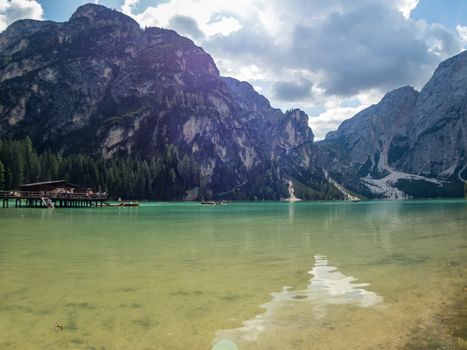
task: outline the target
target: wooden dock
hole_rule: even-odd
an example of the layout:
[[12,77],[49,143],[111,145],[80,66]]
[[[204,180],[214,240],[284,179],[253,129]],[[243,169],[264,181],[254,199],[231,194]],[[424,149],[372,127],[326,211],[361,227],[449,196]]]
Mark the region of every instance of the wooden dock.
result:
[[108,197],[107,193],[62,193],[42,191],[0,191],[0,199],[2,202],[4,208],[8,208],[10,204],[10,201],[14,201],[15,207],[44,208],[56,208],[54,207],[65,208],[92,207],[104,207]]

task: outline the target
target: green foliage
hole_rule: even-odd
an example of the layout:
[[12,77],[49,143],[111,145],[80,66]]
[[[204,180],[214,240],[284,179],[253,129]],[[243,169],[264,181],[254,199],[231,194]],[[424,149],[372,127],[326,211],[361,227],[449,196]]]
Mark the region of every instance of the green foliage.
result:
[[333,185],[326,181],[323,181],[319,183],[318,189],[314,189],[310,187],[306,186],[297,180],[295,178],[293,181],[294,189],[296,197],[306,200],[323,200],[340,199],[344,199],[342,193]]
[[[0,160],[0,190],[2,190],[4,189],[5,179],[4,175],[5,175],[4,167],[2,162]],[[0,146],[1,148],[1,144]]]
[[66,179],[81,186],[108,191],[114,198],[137,199],[151,199],[164,200],[183,199],[187,190],[199,186],[200,168],[198,164],[186,154],[180,156],[179,150],[173,145],[167,145],[159,158],[142,159],[126,157],[107,160],[97,158],[82,154],[75,154],[63,157],[48,150],[39,154],[34,148],[30,139],[26,138],[20,141],[7,139],[0,142],[0,189],[15,189],[19,184],[62,179]]
[[26,162],[25,158],[26,150],[22,142],[12,141],[6,140],[1,143],[0,156],[0,160],[3,164],[4,168],[4,187],[8,189],[9,188],[13,188],[23,182],[25,172]]
[[422,180],[414,180],[400,179],[395,183],[396,187],[400,189],[409,195],[415,198],[443,198],[450,197],[454,198],[458,197],[462,197],[463,183],[459,181],[447,182],[440,185],[430,182]]

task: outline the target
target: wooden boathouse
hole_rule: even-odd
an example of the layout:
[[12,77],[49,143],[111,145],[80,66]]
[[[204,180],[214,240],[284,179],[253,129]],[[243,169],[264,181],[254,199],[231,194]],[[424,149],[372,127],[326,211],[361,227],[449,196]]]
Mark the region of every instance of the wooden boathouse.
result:
[[11,200],[15,201],[15,207],[40,207],[44,208],[65,207],[101,207],[105,205],[108,197],[107,193],[103,192],[94,192],[88,188],[83,188],[77,185],[71,183],[66,180],[58,180],[54,181],[50,181],[33,183],[20,185],[17,190],[9,191],[0,191],[0,200],[2,200],[3,208],[8,208]]

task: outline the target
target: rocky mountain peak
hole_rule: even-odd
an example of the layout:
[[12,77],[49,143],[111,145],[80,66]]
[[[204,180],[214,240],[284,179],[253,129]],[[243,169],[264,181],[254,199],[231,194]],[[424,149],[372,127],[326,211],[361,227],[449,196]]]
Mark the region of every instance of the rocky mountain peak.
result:
[[104,14],[107,15],[111,14],[113,11],[110,9],[104,6],[98,4],[88,3],[77,8],[70,18],[70,20],[72,20],[81,17],[86,17],[91,19],[95,19],[97,17],[102,17]]
[[411,99],[415,98],[416,99],[419,93],[417,90],[416,90],[411,86],[403,86],[405,87],[398,88],[391,91],[385,94],[381,101],[381,105],[388,104],[392,104],[397,103],[405,99]]
[[308,125],[308,121],[309,117],[305,112],[299,109],[288,110],[285,114],[286,118],[284,119],[282,132],[284,136],[283,138],[285,147],[287,149],[294,148],[301,145],[308,143],[313,143],[314,139],[314,135],[312,131]]
[[13,23],[9,26],[4,31],[0,33],[0,50],[2,51],[6,49],[13,43],[21,39],[24,39],[45,28],[59,26],[59,24],[51,21],[43,21],[28,19],[23,19],[17,21]]
[[113,37],[131,37],[134,39],[138,37],[141,33],[140,27],[138,23],[130,17],[120,12],[113,10],[101,5],[88,3],[78,8],[71,17],[68,23],[88,32],[98,30],[113,32]]
[[[351,118],[343,121],[336,131],[329,132],[326,136],[326,140],[336,140],[340,139],[341,142],[352,144],[358,139],[367,140],[367,138],[362,138],[362,133],[368,132],[368,128],[372,128],[375,123],[385,123],[388,127],[394,126],[395,119],[400,119],[401,115],[406,116],[408,111],[413,108],[419,94],[412,86],[406,86],[391,91],[385,94],[379,103],[361,111]],[[402,125],[399,122],[398,126]]]
[[271,109],[270,103],[264,96],[255,91],[252,85],[247,82],[239,81],[235,79],[228,77],[222,77],[223,81],[227,84],[234,98],[236,98],[244,107],[248,109],[254,110]]
[[116,23],[119,22],[123,23],[123,22],[136,24],[139,27],[138,23],[130,17],[120,12],[106,7],[101,5],[90,3],[88,3],[77,8],[70,18],[70,22],[71,21],[81,18],[87,18],[91,23],[101,21],[108,20],[112,20]]
[[454,97],[464,97],[467,93],[466,89],[467,81],[467,49],[457,55],[450,58],[440,63],[432,77],[424,87],[420,99],[420,103],[429,98],[429,93],[435,90],[441,93],[443,92],[447,95],[454,93]]
[[465,50],[460,53],[446,60],[441,62],[438,67],[435,71],[433,75],[435,79],[440,76],[444,76],[452,74],[453,72],[457,72],[463,70],[467,64],[467,50]]
[[295,120],[299,123],[303,125],[308,125],[308,121],[309,117],[305,112],[297,108],[287,111],[287,113],[291,118]]
[[434,108],[439,108],[443,109],[453,103],[463,100],[467,95],[467,65],[467,51],[464,51],[459,54],[444,61],[439,64],[432,77],[424,87],[421,92],[417,105],[417,111],[415,111],[414,122],[422,127],[420,130],[427,126],[434,117],[426,118],[428,111]]
[[53,22],[28,19],[22,19],[17,21],[16,21],[7,27],[4,31],[0,33],[2,36],[7,35],[5,36],[20,35],[26,35],[31,34],[40,29],[49,23]]

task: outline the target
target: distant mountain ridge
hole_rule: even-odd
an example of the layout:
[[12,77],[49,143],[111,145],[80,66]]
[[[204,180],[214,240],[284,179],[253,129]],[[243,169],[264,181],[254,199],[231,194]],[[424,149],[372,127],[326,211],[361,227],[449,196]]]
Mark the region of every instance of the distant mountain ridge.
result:
[[[342,198],[342,193],[327,179],[323,170],[317,163],[312,131],[308,126],[308,115],[297,109],[284,113],[274,108],[247,83],[221,77],[211,57],[191,41],[170,30],[155,28],[141,29],[132,18],[100,5],[88,4],[78,8],[68,22],[61,23],[24,20],[13,23],[0,36],[0,136],[18,138],[29,136],[39,150],[48,148],[63,154],[84,153],[105,158],[130,157],[162,159],[163,180],[180,188],[179,195],[167,199],[227,198],[238,199],[277,199],[288,196],[287,183],[292,179],[297,185],[296,195],[311,199]],[[198,172],[194,180],[178,167],[169,165],[183,161]]]
[[[441,63],[428,83],[418,92],[411,87],[403,87],[386,94],[379,103],[368,108],[342,123],[336,131],[328,133],[321,147],[326,148],[333,144],[341,147],[349,159],[357,174],[373,193],[391,197],[408,196],[421,196],[420,187],[415,183],[423,183],[428,197],[432,192],[435,196],[461,194],[462,182],[467,179],[467,50],[457,55]],[[452,185],[457,183],[457,190],[453,190]]]

